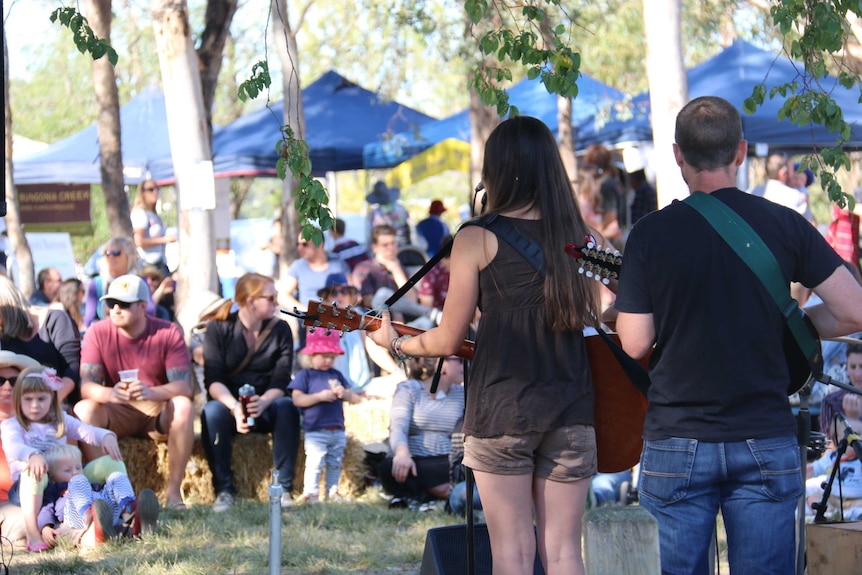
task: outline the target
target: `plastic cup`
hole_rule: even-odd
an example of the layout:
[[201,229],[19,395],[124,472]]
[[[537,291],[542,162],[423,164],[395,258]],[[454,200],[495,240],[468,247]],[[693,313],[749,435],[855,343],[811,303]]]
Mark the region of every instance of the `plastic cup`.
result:
[[138,378],[138,369],[130,369],[128,370],[123,370],[119,371],[120,384],[123,384],[122,387],[127,387],[132,382],[136,381]]

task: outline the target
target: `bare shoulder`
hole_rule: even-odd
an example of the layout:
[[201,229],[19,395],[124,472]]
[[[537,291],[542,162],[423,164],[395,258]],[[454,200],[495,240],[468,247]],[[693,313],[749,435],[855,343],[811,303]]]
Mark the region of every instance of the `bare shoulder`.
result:
[[490,262],[496,254],[497,250],[497,238],[494,233],[478,225],[471,225],[463,227],[456,235],[452,253],[453,260],[456,258],[463,258],[472,261],[478,268],[482,268]]

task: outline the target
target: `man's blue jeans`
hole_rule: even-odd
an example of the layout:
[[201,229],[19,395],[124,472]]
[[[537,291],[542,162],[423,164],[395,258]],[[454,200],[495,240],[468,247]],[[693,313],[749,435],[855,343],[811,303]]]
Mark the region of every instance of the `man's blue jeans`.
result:
[[723,443],[709,443],[683,438],[646,441],[642,452],[639,484],[640,504],[658,519],[662,573],[672,575],[712,574],[708,553],[719,507],[722,512],[727,538],[730,573],[790,575],[795,572],[795,514],[797,503],[803,492],[799,447],[794,436]]

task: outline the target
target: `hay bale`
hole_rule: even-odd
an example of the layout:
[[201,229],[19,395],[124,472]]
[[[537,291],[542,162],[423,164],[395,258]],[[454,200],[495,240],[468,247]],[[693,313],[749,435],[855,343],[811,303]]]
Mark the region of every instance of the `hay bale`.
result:
[[[272,441],[269,434],[252,433],[234,438],[232,447],[233,453],[232,466],[239,497],[267,501],[272,469]],[[167,482],[169,475],[167,444],[139,438],[126,437],[120,439],[119,444],[124,457],[132,484],[137,492],[146,487],[154,490],[163,502],[166,497]],[[211,504],[215,498],[212,482],[212,476],[200,438],[196,436],[181,487],[184,500],[191,504]],[[362,443],[348,435],[339,489],[344,496],[354,496],[365,489],[365,453]],[[305,460],[304,451],[300,446],[294,476],[294,493],[301,493]]]
[[345,427],[349,434],[363,443],[376,443],[387,439],[389,435],[389,418],[392,403],[392,399],[370,399],[357,404],[344,404]]
[[[338,488],[340,495],[347,497],[354,497],[363,492],[366,486],[366,477],[367,467],[365,463],[365,452],[363,443],[358,440],[348,433]],[[305,453],[301,444],[297,459],[296,472],[293,484],[295,494],[302,493],[304,485]],[[321,482],[318,492],[325,493],[325,468],[321,476]]]

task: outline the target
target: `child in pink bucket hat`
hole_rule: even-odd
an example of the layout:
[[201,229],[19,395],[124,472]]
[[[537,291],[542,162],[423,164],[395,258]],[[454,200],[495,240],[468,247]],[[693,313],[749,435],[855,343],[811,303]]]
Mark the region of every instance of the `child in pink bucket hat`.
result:
[[313,331],[309,330],[306,335],[306,346],[300,350],[299,353],[313,356],[316,354],[326,354],[341,355],[344,353],[340,345],[340,333],[336,331],[328,331],[322,328],[318,328]]
[[305,346],[300,352],[308,357],[309,367],[300,370],[288,387],[294,404],[301,412],[303,420],[304,446],[306,459],[303,486],[303,502],[314,503],[319,501],[319,487],[322,469],[325,463],[326,494],[331,501],[339,500],[338,487],[346,440],[342,402],[359,403],[363,397],[352,391],[350,382],[333,365],[335,358],[343,353],[338,332],[318,328],[307,333]]

